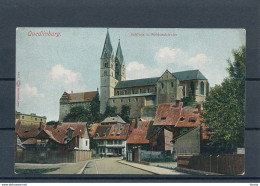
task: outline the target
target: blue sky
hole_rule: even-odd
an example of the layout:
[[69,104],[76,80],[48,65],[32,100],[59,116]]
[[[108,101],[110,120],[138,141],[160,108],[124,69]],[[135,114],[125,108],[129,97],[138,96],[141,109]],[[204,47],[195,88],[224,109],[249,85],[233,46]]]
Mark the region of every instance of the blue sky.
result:
[[[106,28],[17,28],[16,37],[16,74],[20,73],[21,86],[19,92],[19,109],[16,103],[16,110],[25,113],[36,113],[37,115],[46,116],[48,121],[53,120],[58,120],[59,114],[59,100],[64,91],[71,92],[80,92],[97,90],[100,85],[100,78],[99,73],[100,59],[107,30]],[[245,30],[241,29],[160,29],[110,28],[109,33],[114,52],[115,54],[119,39],[126,64],[126,79],[135,79],[149,77],[158,77],[167,69],[172,72],[187,70],[198,69],[208,78],[210,85],[220,84],[227,75],[227,58],[233,61],[232,50],[238,48],[246,43],[246,35]],[[29,36],[31,31],[34,33],[43,31],[45,32],[60,33],[59,37],[51,36]],[[152,33],[169,34],[178,34],[175,36],[152,36]],[[145,36],[135,36],[143,34]]]

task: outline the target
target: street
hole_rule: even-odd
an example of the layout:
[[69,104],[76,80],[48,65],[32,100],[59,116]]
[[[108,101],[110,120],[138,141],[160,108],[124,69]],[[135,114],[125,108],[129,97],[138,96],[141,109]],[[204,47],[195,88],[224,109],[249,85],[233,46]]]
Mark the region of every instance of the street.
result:
[[85,174],[153,174],[142,170],[126,165],[116,162],[119,160],[121,160],[121,156],[120,158],[112,158],[94,159],[89,161],[83,172]]

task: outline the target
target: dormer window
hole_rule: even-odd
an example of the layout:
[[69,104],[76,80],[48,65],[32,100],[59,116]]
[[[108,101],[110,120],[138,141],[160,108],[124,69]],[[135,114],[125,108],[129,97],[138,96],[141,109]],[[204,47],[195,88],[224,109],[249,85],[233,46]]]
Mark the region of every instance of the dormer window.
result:
[[189,118],[189,122],[196,122],[196,119],[194,118]]
[[161,117],[161,120],[166,120],[166,117]]
[[186,118],[182,117],[181,116],[180,121],[184,121],[185,119]]

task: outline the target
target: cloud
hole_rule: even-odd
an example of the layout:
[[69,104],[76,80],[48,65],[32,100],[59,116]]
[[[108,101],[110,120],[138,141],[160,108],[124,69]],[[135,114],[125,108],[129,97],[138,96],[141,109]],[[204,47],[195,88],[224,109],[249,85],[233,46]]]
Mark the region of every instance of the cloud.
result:
[[182,50],[178,48],[173,48],[166,47],[159,49],[156,53],[154,58],[157,63],[161,65],[167,66],[169,64],[174,64],[179,66],[183,66],[185,65],[191,68],[196,69],[203,67],[205,64],[206,63],[210,63],[212,60],[205,54],[200,53],[195,56],[191,56],[191,57],[185,52]]
[[26,84],[22,87],[21,88],[21,102],[22,100],[25,104],[28,103],[32,103],[37,105],[42,104],[44,103],[45,95],[41,93],[39,93],[37,88],[36,87],[32,87],[28,84]]
[[126,79],[131,80],[131,79],[135,79],[146,78],[160,76],[163,71],[159,68],[154,68],[153,66],[147,67],[143,64],[137,61],[132,61],[134,62],[129,62],[129,63],[126,68],[126,75],[127,75]]
[[58,86],[61,87],[67,91],[73,91],[77,92],[80,91],[84,91],[85,88],[83,80],[81,73],[75,72],[71,71],[73,70],[66,69],[60,64],[54,65],[51,69],[50,75],[53,83],[54,83],[54,86]]

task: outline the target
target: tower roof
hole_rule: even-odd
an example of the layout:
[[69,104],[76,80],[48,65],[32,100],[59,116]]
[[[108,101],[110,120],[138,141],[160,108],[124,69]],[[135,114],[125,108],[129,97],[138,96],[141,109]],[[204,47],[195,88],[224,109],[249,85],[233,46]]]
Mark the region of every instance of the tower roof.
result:
[[124,59],[123,60],[123,55],[120,43],[120,39],[119,41],[116,53],[116,57],[120,63],[121,64],[122,64]]
[[107,29],[107,33],[104,45],[102,55],[102,57],[105,51],[106,50],[108,54],[109,58],[110,57],[113,51],[112,45],[110,39],[109,32]]

